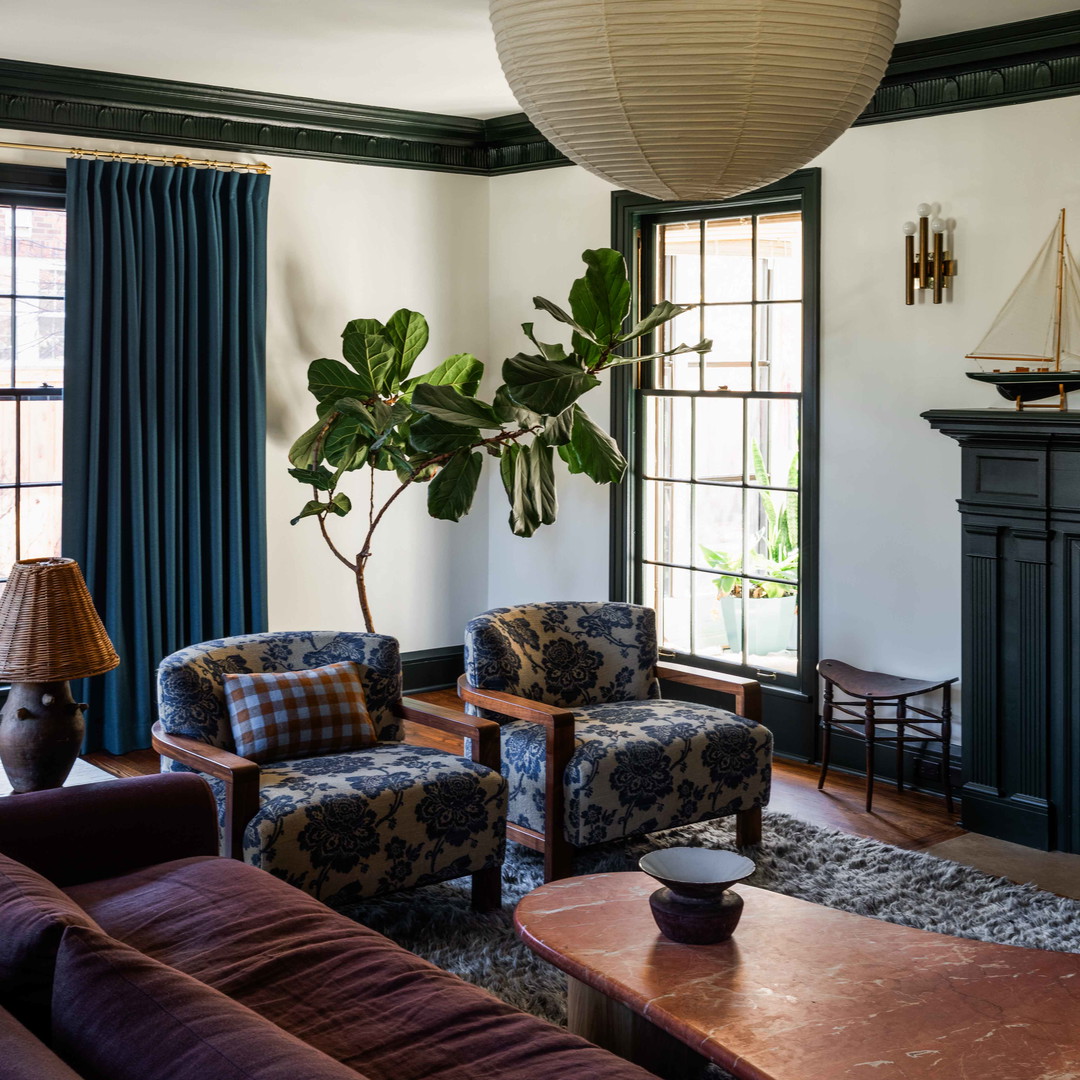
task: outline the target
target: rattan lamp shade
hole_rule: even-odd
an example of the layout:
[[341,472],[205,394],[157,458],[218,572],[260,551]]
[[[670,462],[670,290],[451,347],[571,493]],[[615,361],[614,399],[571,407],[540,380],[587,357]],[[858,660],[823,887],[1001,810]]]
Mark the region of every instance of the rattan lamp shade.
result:
[[0,599],[0,677],[19,683],[55,682],[101,674],[118,667],[119,659],[97,614],[78,564],[69,558],[28,559],[15,563]]
[[502,68],[521,107],[544,136],[573,161],[612,183],[662,200],[721,199],[782,178],[812,159],[850,126],[876,91],[893,48],[901,0],[490,0],[491,18]]

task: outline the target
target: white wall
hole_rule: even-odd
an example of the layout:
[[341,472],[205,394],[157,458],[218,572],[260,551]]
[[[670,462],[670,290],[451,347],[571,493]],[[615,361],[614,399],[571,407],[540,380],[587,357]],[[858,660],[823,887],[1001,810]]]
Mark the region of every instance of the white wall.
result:
[[[340,357],[340,332],[348,320],[358,317],[386,318],[402,305],[425,313],[432,327],[432,341],[417,363],[416,372],[428,370],[451,353],[470,351],[484,359],[488,335],[488,182],[484,178],[286,158],[267,158],[272,168],[268,233],[267,419],[267,515],[270,628],[363,629],[352,577],[325,548],[313,519],[289,526],[309,492],[287,475],[287,451],[293,439],[315,421],[314,400],[306,391],[306,368],[319,356]],[[459,524],[435,521],[426,515],[424,490],[406,492],[388,513],[376,536],[368,592],[378,631],[398,635],[405,650],[437,647],[460,640],[462,623],[483,606],[486,597],[487,491],[481,486],[473,514]],[[334,535],[344,550],[354,555],[363,534],[363,485],[356,481],[350,491],[356,505],[354,516],[334,524]],[[85,139],[96,147],[252,161],[254,156],[104,141]],[[62,155],[0,149],[0,160],[55,168],[64,165]],[[62,145],[68,137],[8,130],[1,140]]]
[[[918,676],[952,676],[960,670],[960,595],[959,448],[919,418],[927,408],[1004,406],[993,390],[965,378],[965,354],[976,344],[1050,232],[1061,205],[1080,215],[1080,98],[1065,99],[852,129],[812,164],[822,168],[821,509],[821,651],[862,667]],[[519,348],[512,330],[533,292],[551,288],[558,300],[577,273],[577,255],[584,246],[610,243],[609,187],[576,168],[498,178],[491,185],[492,352],[497,356]],[[537,598],[602,595],[607,581],[607,493],[575,479],[561,483],[560,523],[528,543],[507,537],[498,500],[493,498],[488,603],[494,605]],[[901,226],[921,201],[940,202],[943,216],[954,219],[959,275],[946,304],[903,305]],[[607,415],[606,385],[588,402],[600,418]]]

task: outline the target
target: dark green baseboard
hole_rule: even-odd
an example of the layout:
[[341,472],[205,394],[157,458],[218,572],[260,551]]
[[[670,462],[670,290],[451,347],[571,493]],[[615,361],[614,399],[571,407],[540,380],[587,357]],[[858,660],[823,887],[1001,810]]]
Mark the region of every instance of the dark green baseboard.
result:
[[452,688],[464,670],[464,652],[462,645],[429,649],[402,653],[403,689],[407,695]]

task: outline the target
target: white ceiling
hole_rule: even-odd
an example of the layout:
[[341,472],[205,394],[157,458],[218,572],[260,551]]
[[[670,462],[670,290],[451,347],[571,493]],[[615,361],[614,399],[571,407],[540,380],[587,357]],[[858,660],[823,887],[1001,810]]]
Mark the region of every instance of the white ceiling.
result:
[[[0,55],[8,58],[364,104],[486,118],[519,111],[499,68],[487,17],[487,0],[249,0],[93,0],[49,0],[46,6],[10,0],[4,11]],[[904,0],[899,40],[909,40],[1074,10],[1080,0]]]

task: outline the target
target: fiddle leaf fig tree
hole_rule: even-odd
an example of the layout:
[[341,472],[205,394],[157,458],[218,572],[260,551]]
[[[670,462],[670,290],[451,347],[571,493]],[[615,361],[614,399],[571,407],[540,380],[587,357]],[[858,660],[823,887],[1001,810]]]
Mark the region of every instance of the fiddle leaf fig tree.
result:
[[[539,341],[530,322],[521,326],[531,348],[503,361],[500,384],[489,402],[477,396],[485,366],[468,353],[451,356],[425,375],[412,376],[413,365],[428,342],[428,326],[423,314],[401,308],[384,323],[372,318],[352,320],[342,333],[344,362],[323,357],[310,363],[307,387],[316,400],[316,421],[295,441],[289,453],[290,474],[313,491],[291,523],[314,517],[331,552],[354,576],[367,631],[374,631],[365,580],[374,534],[392,504],[414,484],[427,484],[427,510],[432,517],[456,521],[469,513],[487,455],[496,458],[510,507],[509,524],[514,534],[528,538],[542,525],[555,523],[557,512],[555,457],[561,458],[571,473],[581,473],[600,484],[620,482],[628,466],[613,439],[586,414],[577,401],[599,384],[598,373],[614,366],[710,349],[708,340],[644,356],[624,354],[626,347],[688,309],[663,301],[624,334],[632,297],[623,256],[610,248],[583,252],[586,271],[570,288],[569,312],[539,296],[534,305],[571,329],[571,347]],[[353,501],[341,488],[351,474],[368,469],[366,520],[359,552],[350,559],[331,536],[330,519],[355,513]],[[397,484],[388,496],[377,495],[375,473],[395,473]]]

